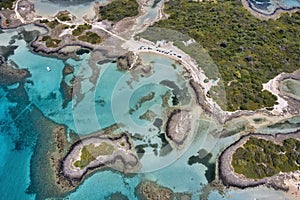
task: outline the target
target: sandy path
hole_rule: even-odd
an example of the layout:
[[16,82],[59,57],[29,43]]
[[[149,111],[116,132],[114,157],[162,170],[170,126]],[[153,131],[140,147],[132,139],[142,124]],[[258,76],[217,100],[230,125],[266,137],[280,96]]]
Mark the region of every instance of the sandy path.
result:
[[266,90],[270,92],[277,97],[277,102],[278,104],[274,106],[274,109],[270,112],[275,115],[281,115],[286,111],[288,106],[288,102],[280,96],[280,90],[279,92],[280,83],[281,82],[279,82],[281,78],[285,73],[281,73],[273,79],[272,79],[268,82],[264,84],[263,85],[263,90]]

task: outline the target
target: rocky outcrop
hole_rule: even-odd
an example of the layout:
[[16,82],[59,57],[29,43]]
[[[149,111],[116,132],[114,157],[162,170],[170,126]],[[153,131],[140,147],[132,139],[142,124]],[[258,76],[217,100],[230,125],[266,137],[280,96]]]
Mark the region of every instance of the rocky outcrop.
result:
[[136,189],[136,192],[140,198],[140,199],[145,200],[156,200],[161,199],[168,200],[172,200],[174,195],[172,190],[171,189],[160,186],[157,184],[153,182],[149,181],[144,181],[139,184]]
[[[126,173],[131,172],[136,172],[140,167],[138,158],[135,153],[132,145],[127,134],[124,133],[118,136],[96,135],[85,138],[78,141],[74,143],[71,147],[69,151],[62,161],[60,170],[63,177],[69,180],[72,184],[79,183],[87,173],[103,168],[107,167],[122,171]],[[75,162],[82,159],[81,156],[83,148],[91,144],[99,145],[104,143],[109,145],[114,148],[111,154],[95,156],[95,159],[91,161],[85,166],[81,168],[76,166]]]
[[0,86],[5,86],[20,82],[24,81],[25,78],[30,77],[30,73],[29,72],[27,69],[19,69],[15,68],[12,66],[5,63],[4,59],[0,56]]
[[119,70],[124,71],[131,69],[133,67],[135,59],[135,56],[133,52],[127,52],[127,53],[123,55],[118,57],[117,60],[117,66]]
[[184,110],[178,110],[180,109],[173,111],[168,119],[166,127],[166,134],[168,138],[178,146],[179,146],[183,145],[188,135],[191,134],[191,121],[192,115],[190,111]]

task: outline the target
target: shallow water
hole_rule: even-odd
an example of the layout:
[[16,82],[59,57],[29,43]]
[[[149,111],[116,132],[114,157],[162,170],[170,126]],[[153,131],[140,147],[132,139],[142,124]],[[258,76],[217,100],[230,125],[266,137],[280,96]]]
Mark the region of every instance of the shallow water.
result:
[[[123,129],[132,134],[139,133],[144,137],[142,141],[134,141],[134,145],[157,144],[159,149],[162,145],[162,141],[158,136],[159,132],[158,128],[154,126],[152,121],[146,121],[138,118],[146,111],[151,110],[161,118],[165,110],[161,108],[162,101],[161,96],[167,91],[173,91],[171,87],[161,84],[161,81],[168,80],[174,83],[181,89],[187,87],[190,94],[191,91],[182,75],[184,69],[178,64],[175,71],[173,67],[174,61],[164,57],[152,54],[143,54],[143,63],[152,65],[153,75],[140,77],[141,74],[126,73],[118,71],[115,63],[108,63],[96,66],[101,72],[95,85],[89,79],[92,74],[92,70],[88,63],[91,54],[84,54],[78,62],[72,59],[65,61],[59,59],[46,57],[34,54],[29,51],[26,42],[22,39],[15,42],[18,47],[13,55],[9,56],[9,60],[13,61],[21,68],[27,68],[31,74],[24,86],[24,93],[12,93],[22,85],[18,84],[9,86],[6,91],[0,88],[0,150],[0,193],[7,199],[34,199],[34,195],[27,194],[26,190],[30,183],[30,161],[38,134],[34,132],[32,123],[28,117],[32,106],[36,106],[46,118],[56,123],[62,124],[75,131],[82,136],[109,126],[116,122],[124,125]],[[138,199],[135,195],[135,188],[141,180],[148,179],[170,188],[177,192],[183,192],[192,193],[193,199],[199,199],[202,187],[209,182],[205,176],[207,168],[204,164],[196,163],[192,165],[188,165],[189,158],[198,154],[199,149],[203,149],[213,154],[209,162],[214,163],[219,152],[239,138],[239,134],[224,138],[219,138],[217,132],[223,128],[212,119],[204,114],[202,110],[194,109],[196,118],[194,135],[190,136],[188,145],[182,150],[174,150],[165,156],[160,157],[155,155],[154,148],[146,147],[146,152],[141,159],[142,173],[135,176],[127,177],[119,173],[108,170],[96,172],[85,180],[76,190],[67,195],[66,199],[103,199],[114,193],[119,192],[131,199]],[[81,79],[80,93],[84,95],[81,100],[75,98],[73,102],[69,103],[66,108],[62,108],[63,99],[60,89],[60,84],[63,78],[62,71],[66,63],[72,66],[75,70],[74,74]],[[265,199],[273,196],[277,199],[284,199],[283,193],[265,188],[256,188],[243,190],[229,190],[224,197],[214,192],[208,198],[212,200],[219,199]],[[263,133],[278,131],[284,132],[291,130],[287,125],[299,123],[299,118],[293,118],[288,121],[272,127],[268,126],[262,128]],[[147,95],[151,91],[155,91],[154,99],[141,103],[140,107],[130,116],[129,112],[130,108],[134,107],[141,98]],[[12,35],[18,34],[12,31],[0,34],[1,45],[7,45]],[[8,192],[14,187],[19,189],[13,193]],[[6,98],[9,93],[15,100]],[[46,66],[51,66],[51,72],[47,71]],[[5,173],[8,168],[10,172],[10,177]],[[16,150],[17,144],[23,147]],[[10,112],[13,107],[16,114]],[[41,183],[45,179],[41,175]],[[41,145],[37,148],[47,148]],[[88,7],[88,3],[81,5]],[[71,80],[70,76],[65,78]]]
[[[32,149],[28,147],[21,150],[16,150],[15,142],[13,139],[19,137],[19,130],[14,126],[14,122],[9,113],[9,109],[17,105],[14,103],[10,103],[6,97],[7,93],[3,91],[0,86],[0,144],[0,187],[1,199],[34,199],[34,195],[29,195],[25,193],[27,188],[30,183],[30,161],[32,153]],[[12,188],[19,188],[13,191]],[[6,171],[9,169],[9,172]]]
[[56,15],[59,11],[66,10],[70,11],[76,18],[77,21],[82,21],[83,16],[87,16],[89,18],[93,18],[95,14],[93,8],[93,3],[96,2],[104,2],[107,0],[92,0],[72,1],[61,1],[41,0],[32,0],[35,6],[36,15],[38,16],[47,17],[47,16],[51,17]]
[[293,98],[297,100],[300,100],[300,82],[299,80],[291,79],[287,79],[281,82],[283,83],[280,84],[281,88],[280,86],[281,92],[282,90],[284,94]]
[[272,199],[281,200],[286,200],[287,198],[285,197],[283,192],[265,188],[261,187],[256,187],[258,188],[253,188],[245,190],[235,190],[227,191],[224,196],[215,191],[210,194],[208,200],[228,200],[226,199],[235,200],[242,200],[240,199],[247,200],[253,200],[257,199],[262,200],[268,200]]
[[299,8],[300,6],[300,1],[298,0],[248,0],[251,5],[253,9],[265,14],[273,14],[276,9],[281,9],[288,10],[297,7]]

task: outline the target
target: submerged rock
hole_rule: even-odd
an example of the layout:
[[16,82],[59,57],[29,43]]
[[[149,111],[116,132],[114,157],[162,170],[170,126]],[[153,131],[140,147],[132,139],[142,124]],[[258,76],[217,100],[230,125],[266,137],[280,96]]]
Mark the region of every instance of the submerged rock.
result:
[[13,68],[13,66],[6,64],[4,60],[1,56],[0,59],[0,86],[5,86],[12,85],[12,84],[24,81],[25,78],[30,77],[30,74],[28,70],[26,69],[21,69]]
[[168,200],[172,200],[174,195],[172,190],[171,189],[160,186],[157,184],[153,182],[149,181],[145,181],[143,182],[142,182],[137,186],[136,191],[137,195],[143,200],[161,200],[159,199]]

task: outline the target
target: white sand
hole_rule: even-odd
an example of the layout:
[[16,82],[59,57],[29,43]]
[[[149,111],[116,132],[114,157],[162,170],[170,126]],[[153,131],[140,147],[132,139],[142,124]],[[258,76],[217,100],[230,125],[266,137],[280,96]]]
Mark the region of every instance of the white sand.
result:
[[278,105],[275,105],[273,111],[272,109],[272,114],[277,115],[282,115],[285,110],[286,110],[288,106],[288,102],[279,95],[280,94],[279,87],[279,80],[284,73],[281,73],[273,79],[268,82],[264,84],[263,85],[263,90],[266,90],[270,92],[277,97],[277,101]]
[[295,179],[291,179],[285,180],[285,184],[289,187],[289,189],[287,193],[287,196],[290,198],[288,199],[295,200],[299,200],[300,198],[300,191],[297,187],[297,186],[300,182],[300,172],[298,171],[296,172],[293,173],[293,174],[295,177]]

